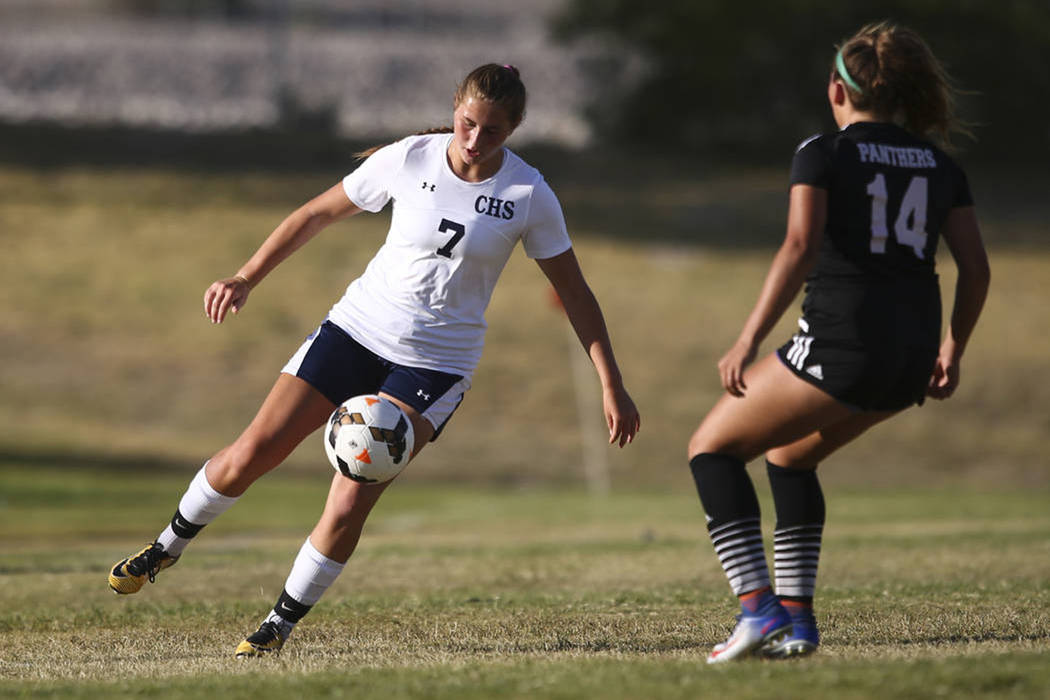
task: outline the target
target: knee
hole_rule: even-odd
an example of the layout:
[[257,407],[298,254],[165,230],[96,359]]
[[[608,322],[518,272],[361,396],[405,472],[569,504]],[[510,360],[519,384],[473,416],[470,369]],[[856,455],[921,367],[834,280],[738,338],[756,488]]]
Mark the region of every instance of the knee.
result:
[[[217,480],[225,484],[245,487],[274,467],[280,462],[280,458],[273,458],[270,442],[245,433],[236,441],[216,454],[212,459]],[[218,490],[223,491],[217,484],[213,484]]]
[[687,449],[688,460],[693,460],[696,456],[707,453],[721,454],[746,461],[750,461],[751,456],[743,443],[739,441],[729,440],[706,431],[702,425],[690,438]]
[[702,424],[692,435],[689,440],[687,447],[687,456],[689,460],[693,460],[697,456],[704,453],[717,452],[718,450],[715,444],[709,437],[704,429]]
[[766,451],[766,457],[767,463],[777,468],[796,471],[815,471],[819,465],[819,458],[805,452],[800,452],[788,448],[791,446],[786,446],[781,448],[774,448]]
[[263,441],[250,437],[242,436],[227,449],[226,458],[227,471],[238,474],[248,473],[266,451]]
[[355,541],[371,511],[382,494],[393,481],[376,484],[363,484],[335,475],[322,518],[322,525],[330,533],[350,533]]

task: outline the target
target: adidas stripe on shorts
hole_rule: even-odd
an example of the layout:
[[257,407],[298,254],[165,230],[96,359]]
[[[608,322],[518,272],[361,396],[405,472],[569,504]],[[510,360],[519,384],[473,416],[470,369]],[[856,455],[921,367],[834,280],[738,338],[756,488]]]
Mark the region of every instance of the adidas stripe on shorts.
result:
[[813,328],[804,318],[799,320],[799,331],[775,352],[783,364],[798,377],[812,384],[843,403],[860,410],[892,411],[923,403],[926,389],[937,357],[938,347],[936,343],[917,344],[891,334],[882,342],[870,343],[821,337],[820,328]]

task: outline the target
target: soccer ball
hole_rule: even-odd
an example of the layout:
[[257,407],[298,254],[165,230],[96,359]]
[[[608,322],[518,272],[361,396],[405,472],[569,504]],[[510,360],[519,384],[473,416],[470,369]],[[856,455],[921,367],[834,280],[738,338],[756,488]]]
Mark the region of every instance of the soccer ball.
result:
[[362,395],[348,399],[333,412],[324,430],[324,447],[329,460],[335,470],[354,481],[365,483],[378,483],[388,481],[401,472],[410,459],[414,443],[414,434],[411,421],[397,405],[385,398],[375,395]]

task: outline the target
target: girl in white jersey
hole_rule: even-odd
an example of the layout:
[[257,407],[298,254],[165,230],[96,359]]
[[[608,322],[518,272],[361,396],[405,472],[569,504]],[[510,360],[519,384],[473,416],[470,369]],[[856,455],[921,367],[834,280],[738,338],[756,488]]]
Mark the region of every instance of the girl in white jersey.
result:
[[[516,67],[487,64],[472,71],[454,93],[454,127],[411,137],[365,153],[366,161],[341,182],[296,210],[280,224],[235,276],[215,281],[204,294],[205,313],[214,324],[243,309],[251,290],[277,265],[331,223],[395,202],[388,237],[363,274],[353,282],[322,323],[287,363],[253,421],[234,443],[216,453],[195,476],[167,528],[147,548],[117,563],[109,574],[109,586],[119,594],[133,593],[178,559],[186,545],[203,527],[232,505],[255,480],[281,463],[301,441],[323,424],[337,405],[354,394],[379,393],[396,403],[412,421],[415,438],[413,458],[436,437],[463,397],[481,353],[485,329],[484,312],[502,268],[519,240],[553,285],[600,379],[610,442],[624,447],[640,428],[640,417],[622,382],[599,305],[583,277],[571,246],[558,200],[539,173],[502,145],[524,117],[526,92]],[[390,482],[366,486],[335,473],[322,516],[300,550],[277,603],[259,628],[236,648],[238,657],[263,655],[280,649],[295,625],[337,577],[354,550],[368,514]]]

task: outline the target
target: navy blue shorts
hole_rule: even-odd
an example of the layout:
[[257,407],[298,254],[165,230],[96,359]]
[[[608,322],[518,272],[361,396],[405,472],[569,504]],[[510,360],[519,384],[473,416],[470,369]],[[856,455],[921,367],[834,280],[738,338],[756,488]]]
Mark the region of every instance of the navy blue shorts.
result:
[[436,439],[470,387],[470,380],[460,375],[433,370],[404,366],[385,359],[363,346],[335,324],[326,320],[315,332],[310,335],[284,367],[282,372],[301,378],[336,405],[356,395],[385,393],[402,401],[416,410],[436,428],[432,440]]

